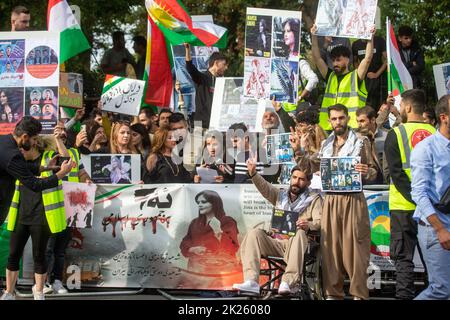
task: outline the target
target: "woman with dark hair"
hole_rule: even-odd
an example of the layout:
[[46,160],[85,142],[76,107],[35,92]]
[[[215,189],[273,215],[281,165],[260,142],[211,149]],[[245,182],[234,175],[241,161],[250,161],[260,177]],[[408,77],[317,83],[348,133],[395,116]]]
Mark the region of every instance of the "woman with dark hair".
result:
[[[195,200],[198,205],[199,211],[199,216],[190,223],[187,234],[183,239],[180,245],[181,252],[184,257],[189,258],[188,269],[206,273],[213,270],[207,270],[208,266],[204,263],[208,257],[218,261],[223,261],[227,266],[226,271],[230,271],[230,266],[237,266],[236,257],[236,253],[239,248],[237,222],[233,219],[225,214],[222,200],[217,192],[210,190],[205,190],[196,195]],[[215,274],[223,270],[218,270],[216,265]]]
[[5,91],[1,89],[0,94],[0,105],[1,107],[0,112],[2,115],[5,114],[4,121],[7,122],[12,122],[10,119],[12,115],[12,110],[9,104],[8,99],[8,98]]
[[286,49],[286,57],[290,60],[297,60],[299,55],[299,44],[300,42],[298,37],[300,28],[300,23],[298,19],[290,18],[284,21],[282,25],[284,34],[283,38]]
[[264,52],[270,52],[270,36],[268,31],[270,31],[267,26],[266,20],[263,18],[259,21],[258,25],[259,33],[258,32],[256,54],[261,57],[264,56]]
[[131,132],[131,140],[133,145],[138,152],[141,156],[141,174],[142,178],[145,174],[146,168],[146,162],[151,150],[151,146],[150,137],[147,130],[146,126],[140,123],[136,123],[130,126]]
[[90,119],[83,123],[84,128],[77,135],[75,144],[81,154],[100,153],[109,153],[108,139],[103,126],[99,125],[94,119]]

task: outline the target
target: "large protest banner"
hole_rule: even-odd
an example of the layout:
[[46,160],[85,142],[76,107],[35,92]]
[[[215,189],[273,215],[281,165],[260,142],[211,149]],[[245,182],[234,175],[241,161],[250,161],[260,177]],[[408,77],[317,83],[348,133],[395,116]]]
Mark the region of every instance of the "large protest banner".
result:
[[39,32],[0,32],[0,134],[7,134],[12,132],[16,124],[25,115],[30,115],[39,120],[43,127],[43,134],[52,133],[58,117],[59,55],[60,40],[59,33],[37,31]]
[[316,18],[315,22],[318,29],[316,34],[320,36],[328,36],[352,38],[370,39],[371,35],[370,30],[374,24],[377,8],[377,0],[349,0],[345,1],[339,0],[319,0]]
[[103,88],[101,99],[104,111],[108,111],[118,113],[135,116],[138,116],[142,102],[145,86],[145,81],[138,80],[115,76],[113,75],[106,75],[105,82]]
[[301,12],[253,8],[247,8],[246,23],[246,33],[244,71],[244,83],[243,88],[245,97],[251,97],[255,99],[268,99],[274,97],[278,101],[284,102],[297,103],[298,97],[297,91],[298,85],[298,76],[300,51],[301,19]]
[[265,103],[258,103],[258,101],[253,98],[247,98],[243,96],[243,78],[227,78],[221,77],[216,79],[209,130],[217,130],[225,133],[231,125],[235,123],[244,122],[248,127],[250,132],[261,132],[262,128],[261,123],[265,107]]
[[[174,90],[174,110],[178,112],[180,111],[178,102],[180,94],[183,96],[184,106],[188,115],[195,112],[195,84],[186,69],[185,53],[185,49],[184,45],[178,45],[170,47],[172,48],[173,63],[175,79],[180,82],[180,93]],[[218,48],[214,47],[209,47],[191,46],[191,56],[193,65],[201,72],[205,72],[209,69],[208,62],[210,55],[214,52],[218,52]],[[191,19],[195,22],[208,22],[213,23],[213,19],[212,15],[193,15]]]
[[[77,265],[81,270],[82,285],[106,287],[128,287],[196,289],[230,289],[232,284],[243,281],[239,253],[239,246],[247,232],[253,228],[262,228],[269,230],[273,207],[262,197],[254,185],[216,185],[194,184],[189,185],[168,184],[164,185],[135,185],[115,186],[98,185],[94,213],[93,225],[91,229],[73,229],[71,242],[67,251],[66,266]],[[389,258],[390,221],[387,191],[364,191],[368,204],[371,227],[371,255],[370,270],[395,271],[393,263]],[[24,256],[23,280],[28,281],[33,279],[33,267],[31,251],[29,245]],[[217,233],[207,235],[206,226],[202,218],[210,209],[218,221],[213,220],[209,223]],[[415,261],[415,272],[423,272],[423,268],[416,252]],[[215,235],[219,236],[218,224],[222,230],[220,242],[214,240]]]

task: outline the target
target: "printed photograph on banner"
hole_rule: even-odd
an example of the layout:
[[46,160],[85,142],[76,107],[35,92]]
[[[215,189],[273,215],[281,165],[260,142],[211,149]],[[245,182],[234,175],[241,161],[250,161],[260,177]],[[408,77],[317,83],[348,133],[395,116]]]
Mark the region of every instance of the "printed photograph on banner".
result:
[[67,226],[74,228],[92,228],[93,223],[94,211],[95,194],[97,186],[94,184],[67,182],[63,181],[62,185],[64,194],[64,202]]
[[301,23],[300,19],[296,18],[274,17],[273,20],[273,35],[272,58],[276,57],[280,58],[284,58],[293,61],[299,61],[300,44],[301,28]]
[[103,106],[103,111],[107,111],[134,116],[138,116],[140,109],[145,86],[145,81],[127,78],[111,75],[106,75],[105,82],[103,88],[101,99]]
[[435,65],[433,67],[433,71],[435,80],[437,95],[438,99],[447,94],[450,94],[450,63],[443,63],[445,64]]
[[370,30],[375,23],[375,19],[377,7],[377,0],[323,0],[319,0],[316,19],[317,31],[317,35],[322,36],[332,36],[350,38],[370,39],[371,35]]
[[200,72],[205,72],[209,68],[208,64],[209,56],[197,56],[192,58],[193,63],[196,67],[199,70],[203,70]]
[[85,166],[91,178],[94,183],[115,184],[124,184],[137,183],[140,179],[141,174],[140,169],[141,169],[140,162],[140,155],[114,155],[110,154],[100,155],[91,154],[88,158],[89,164]]
[[0,40],[0,87],[18,87],[23,86],[24,80],[25,49],[25,40],[22,39],[18,40]]
[[284,239],[295,236],[297,228],[296,227],[296,221],[298,220],[299,212],[283,210],[282,209],[274,208],[271,220],[271,230],[275,233],[274,237]]
[[24,104],[24,91],[23,87],[15,88],[0,88],[0,135],[8,134],[13,132],[16,124],[21,120],[23,116]]
[[258,100],[261,99],[269,99],[270,82],[270,59],[263,58],[245,57],[244,68],[244,96],[254,98]]
[[217,130],[225,133],[232,124],[240,122],[244,122],[248,127],[250,132],[255,132],[258,128],[258,122],[261,122],[262,113],[257,101],[252,98],[247,98],[243,96],[243,78],[221,78],[216,78],[215,88],[211,113],[210,130]]
[[42,133],[45,134],[52,134],[58,119],[58,87],[27,87],[25,90],[25,115],[29,115],[33,117],[41,122],[43,128]]
[[271,58],[272,28],[272,17],[259,15],[247,14],[246,19],[246,39],[245,56],[254,56],[267,58]]
[[360,162],[360,157],[323,157],[321,160],[320,167],[322,186],[322,191],[327,192],[327,191],[338,192],[360,192],[362,189],[362,184],[361,173],[355,170],[355,165]]
[[298,88],[298,73],[299,63],[292,61],[288,61],[284,59],[272,59],[271,74],[270,93],[270,97],[275,97],[275,101],[294,103],[296,103],[297,99],[298,91],[296,88]]
[[283,134],[267,135],[266,138],[267,143],[266,145],[267,159],[270,164],[278,164],[286,162],[292,162],[293,160],[294,153],[289,141],[290,133]]
[[61,72],[60,75],[59,98],[59,105],[61,106],[73,108],[83,108],[83,75],[76,73],[69,73]]
[[54,50],[48,46],[44,45],[32,48],[28,53],[26,59],[26,66],[29,73],[34,77],[40,79],[45,79],[49,77],[57,70],[58,66],[58,56]]

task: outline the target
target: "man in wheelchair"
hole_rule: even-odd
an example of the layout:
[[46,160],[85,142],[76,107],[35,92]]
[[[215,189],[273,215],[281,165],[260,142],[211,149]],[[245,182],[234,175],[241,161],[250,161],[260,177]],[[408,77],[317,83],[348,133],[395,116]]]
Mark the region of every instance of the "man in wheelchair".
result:
[[297,293],[299,289],[304,261],[304,255],[308,247],[307,230],[320,230],[320,225],[322,206],[322,199],[320,194],[313,192],[309,187],[311,183],[312,173],[310,169],[296,166],[292,169],[289,189],[279,189],[275,187],[256,172],[256,162],[251,158],[247,162],[248,174],[260,193],[264,197],[278,209],[299,212],[299,217],[296,222],[297,230],[296,235],[287,239],[278,239],[273,235],[261,229],[254,229],[248,232],[241,243],[240,250],[244,276],[244,282],[240,284],[234,284],[232,288],[244,293],[260,294],[259,280],[260,270],[260,257],[281,256],[286,264],[285,270],[277,294],[284,295],[289,295]]

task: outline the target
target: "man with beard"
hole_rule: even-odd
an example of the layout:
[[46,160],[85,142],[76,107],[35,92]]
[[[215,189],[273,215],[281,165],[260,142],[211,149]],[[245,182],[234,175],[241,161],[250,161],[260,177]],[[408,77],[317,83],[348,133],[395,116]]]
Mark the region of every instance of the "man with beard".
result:
[[[321,228],[321,248],[323,263],[323,279],[325,294],[328,300],[344,299],[344,271],[348,274],[350,281],[350,294],[356,299],[368,299],[369,295],[367,284],[367,269],[369,264],[370,250],[370,224],[367,204],[363,192],[341,193],[327,192],[324,201]],[[321,158],[338,157],[360,157],[360,163],[355,164],[355,170],[361,172],[363,183],[372,182],[376,177],[377,171],[372,156],[370,141],[365,137],[358,137],[354,131],[348,127],[349,116],[347,108],[341,104],[337,104],[328,108],[329,119],[333,132],[324,142],[319,152],[315,155],[311,155],[305,152],[297,157],[300,163],[311,163],[314,172],[319,170]]]
[[389,207],[391,220],[390,227],[390,257],[394,262],[396,270],[396,299],[411,299],[415,298],[414,277],[414,252],[417,245],[417,223],[413,218],[416,205],[411,196],[411,173],[410,158],[411,152],[418,143],[435,132],[435,128],[429,124],[424,123],[423,112],[426,105],[425,93],[417,88],[401,93],[400,114],[403,123],[388,132],[385,142],[385,155],[391,179],[389,191]]
[[35,192],[39,192],[46,189],[54,188],[58,186],[58,181],[68,174],[71,170],[73,164],[72,160],[64,162],[57,173],[47,178],[37,178],[42,170],[55,169],[56,158],[52,158],[47,168],[39,166],[31,166],[26,163],[22,150],[29,151],[32,147],[36,145],[38,135],[42,129],[40,122],[29,116],[25,116],[15,127],[13,134],[5,135],[0,136],[0,184],[2,187],[0,191],[0,226],[4,222],[10,206],[12,197],[15,189],[14,185],[17,178],[24,186]]
[[18,6],[14,7],[11,13],[11,31],[24,31],[28,30],[30,22],[30,12],[26,7],[22,6]]
[[371,29],[372,36],[371,40],[367,42],[365,56],[360,63],[357,69],[353,71],[349,71],[351,52],[347,47],[342,46],[338,46],[331,50],[331,55],[333,66],[333,70],[328,68],[327,64],[321,57],[317,37],[315,34],[317,30],[315,23],[311,29],[313,59],[322,76],[326,80],[327,84],[322,104],[319,123],[324,130],[332,130],[331,126],[328,120],[328,116],[327,109],[333,105],[340,104],[345,105],[349,112],[349,125],[353,128],[357,127],[355,112],[358,108],[363,108],[366,104],[367,92],[364,80],[368,71],[373,55],[373,36],[375,32],[375,27]]
[[415,300],[449,300],[450,294],[450,205],[448,196],[450,185],[450,93],[440,99],[436,106],[436,114],[439,124],[439,131],[419,144],[413,151],[411,156],[412,198],[418,204],[413,217],[418,223],[418,235],[419,243],[423,253],[428,275],[429,286],[417,296]]
[[259,280],[261,256],[282,256],[287,265],[278,290],[279,294],[284,295],[295,294],[299,289],[302,273],[304,254],[307,248],[308,240],[306,234],[307,230],[320,230],[322,199],[320,194],[313,192],[309,187],[311,183],[312,173],[310,169],[296,166],[292,169],[289,189],[278,189],[268,182],[257,172],[255,159],[248,159],[247,164],[248,173],[259,192],[265,198],[278,209],[300,212],[296,225],[297,231],[294,237],[287,239],[276,239],[262,229],[256,228],[248,232],[241,243],[240,250],[244,276],[244,283],[232,285],[234,289],[244,292],[260,294]]
[[217,77],[223,77],[228,67],[228,63],[226,57],[222,54],[218,52],[214,52],[210,57],[208,61],[209,68],[206,72],[202,73],[194,66],[191,55],[191,46],[185,42],[185,52],[186,68],[195,84],[196,93],[195,100],[196,108],[195,106],[194,123],[197,126],[196,122],[201,122],[201,127],[205,130],[209,128],[213,96],[214,94],[215,81]]

